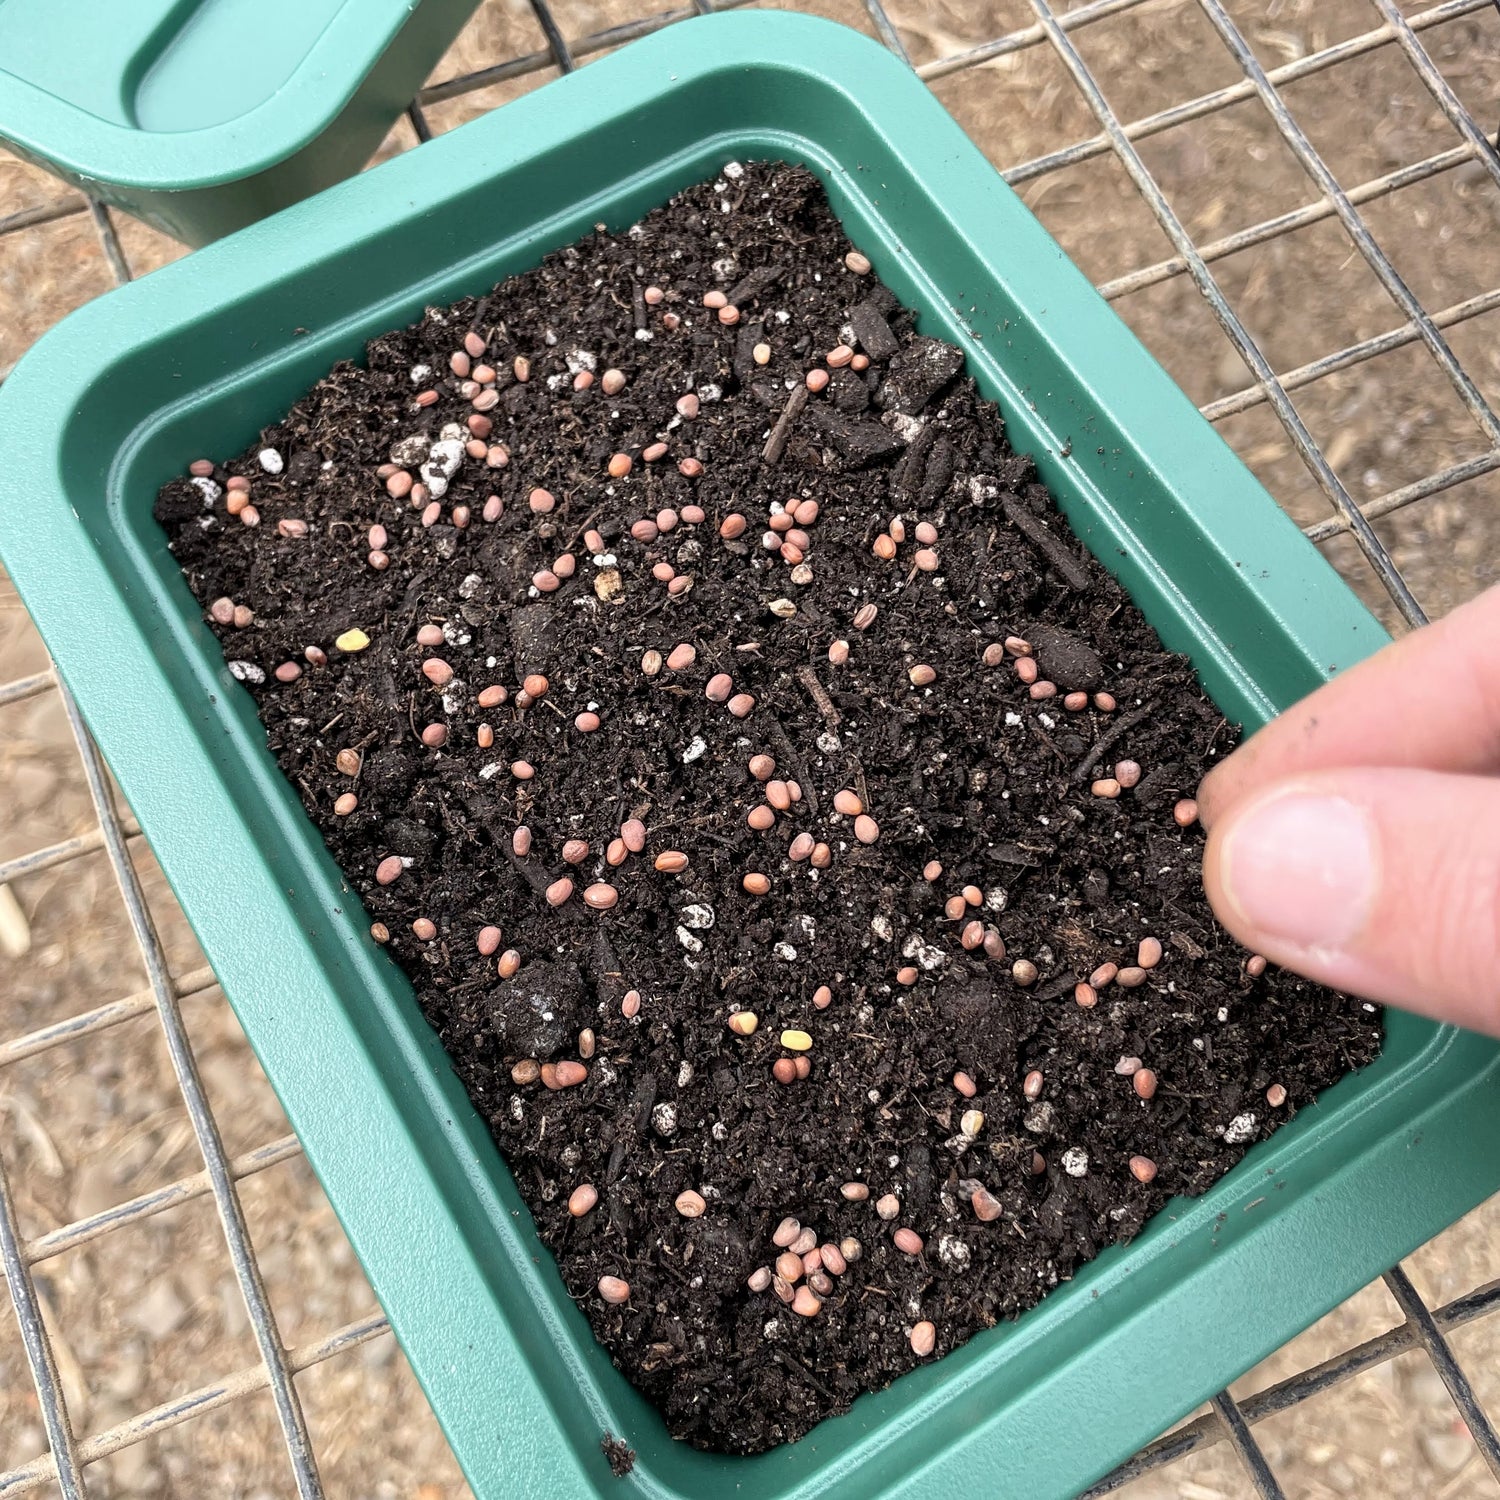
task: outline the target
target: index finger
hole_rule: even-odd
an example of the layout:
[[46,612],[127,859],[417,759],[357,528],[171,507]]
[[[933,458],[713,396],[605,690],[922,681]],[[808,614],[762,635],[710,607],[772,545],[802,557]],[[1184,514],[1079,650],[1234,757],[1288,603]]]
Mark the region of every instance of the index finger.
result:
[[1343,767],[1370,766],[1421,768],[1467,774],[1500,772],[1500,587],[1494,587],[1440,620],[1390,645],[1293,706],[1211,771],[1198,792],[1199,815],[1206,827],[1248,792],[1292,774]]

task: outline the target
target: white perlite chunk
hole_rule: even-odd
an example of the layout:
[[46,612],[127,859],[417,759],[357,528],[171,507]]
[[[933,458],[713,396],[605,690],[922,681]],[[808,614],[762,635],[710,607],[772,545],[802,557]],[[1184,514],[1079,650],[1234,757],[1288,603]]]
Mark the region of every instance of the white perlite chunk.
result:
[[706,740],[700,735],[695,735],[683,753],[682,759],[685,764],[690,764],[695,762],[705,754],[708,748]]
[[664,1137],[669,1137],[674,1134],[677,1128],[677,1112],[675,1106],[668,1102],[661,1102],[654,1106],[652,1113],[652,1125],[656,1133]]
[[1224,1134],[1226,1144],[1237,1145],[1253,1139],[1256,1133],[1257,1118],[1254,1113],[1244,1112],[1234,1117],[1226,1128]]
[[206,509],[211,509],[222,493],[221,487],[215,482],[208,478],[199,476],[192,478],[190,482],[199,492],[202,497]]
[[949,1270],[960,1271],[967,1269],[970,1263],[971,1254],[968,1246],[964,1241],[953,1236],[942,1235],[938,1245],[938,1258],[941,1264]]
[[282,457],[276,449],[268,447],[261,450],[258,455],[259,464],[263,471],[272,475],[278,475],[283,472],[284,465]]
[[797,957],[797,951],[793,945],[784,941],[780,941],[774,945],[773,951],[776,957],[786,962],[794,962]]
[[242,682],[248,682],[252,684],[263,684],[265,680],[265,674],[262,668],[252,662],[244,661],[232,661],[227,664],[232,676]]
[[693,903],[683,908],[681,915],[684,925],[693,930],[708,930],[714,926],[715,914],[712,907],[704,903]]
[[678,925],[676,929],[676,935],[680,944],[690,953],[697,954],[703,952],[703,942],[697,937],[685,926]]
[[1088,1153],[1080,1147],[1070,1147],[1062,1154],[1061,1163],[1065,1172],[1070,1176],[1081,1178],[1087,1174],[1089,1163]]

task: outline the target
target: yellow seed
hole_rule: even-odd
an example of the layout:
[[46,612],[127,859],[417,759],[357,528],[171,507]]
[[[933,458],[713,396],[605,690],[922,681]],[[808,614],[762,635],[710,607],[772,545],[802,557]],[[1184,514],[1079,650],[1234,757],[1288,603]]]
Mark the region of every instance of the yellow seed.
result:
[[728,1027],[739,1036],[751,1036],[758,1028],[758,1017],[753,1011],[739,1011],[730,1016],[728,1020]]
[[781,1045],[786,1049],[798,1052],[804,1052],[810,1049],[812,1045],[812,1037],[803,1030],[782,1030],[780,1039]]
[[370,643],[370,638],[362,629],[355,627],[345,631],[336,637],[335,644],[338,649],[347,653],[354,653],[364,650]]
[[983,1112],[976,1109],[970,1109],[963,1113],[960,1124],[962,1134],[971,1139],[976,1138],[983,1128],[985,1120]]
[[754,346],[752,353],[755,363],[762,366],[768,363],[771,357],[771,347],[762,341]]

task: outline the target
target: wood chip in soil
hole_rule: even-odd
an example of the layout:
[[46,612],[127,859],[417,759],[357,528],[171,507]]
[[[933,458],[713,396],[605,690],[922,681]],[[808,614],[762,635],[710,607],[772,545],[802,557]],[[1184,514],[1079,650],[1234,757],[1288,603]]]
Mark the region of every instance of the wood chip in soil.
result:
[[[952,347],[924,336],[847,241],[806,169],[734,164],[620,234],[599,232],[501,285],[370,342],[364,364],[342,363],[243,454],[162,489],[156,513],[235,675],[253,695],[273,753],[377,926],[510,1166],[569,1289],[619,1368],[661,1409],[673,1435],[706,1448],[750,1454],[799,1437],[859,1396],[1032,1305],[1107,1245],[1129,1240],[1172,1195],[1201,1193],[1264,1136],[1381,1046],[1377,1010],[1256,962],[1214,924],[1200,887],[1201,830],[1173,813],[1237,736],[1103,568],[1081,548]],[[795,1281],[754,1290],[790,1251],[772,1240],[787,1217],[818,1250]]]

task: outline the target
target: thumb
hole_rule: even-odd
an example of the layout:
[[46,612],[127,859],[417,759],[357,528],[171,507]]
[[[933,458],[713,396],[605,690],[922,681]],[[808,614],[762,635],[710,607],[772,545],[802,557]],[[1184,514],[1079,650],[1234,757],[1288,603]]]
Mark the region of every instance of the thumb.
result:
[[1500,1036],[1500,779],[1408,769],[1348,768],[1306,774],[1272,783],[1235,804],[1214,823],[1205,852],[1204,884],[1217,915],[1239,941],[1276,962],[1336,988]]

